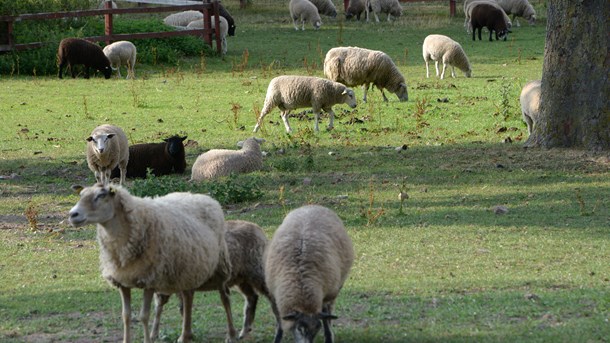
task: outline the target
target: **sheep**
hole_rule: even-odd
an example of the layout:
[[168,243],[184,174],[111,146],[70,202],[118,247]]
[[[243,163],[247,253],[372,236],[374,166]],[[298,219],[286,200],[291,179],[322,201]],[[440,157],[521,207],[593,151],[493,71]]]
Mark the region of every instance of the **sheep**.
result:
[[329,120],[328,131],[334,127],[334,113],[332,109],[332,105],[344,103],[354,109],[357,105],[354,92],[341,83],[316,77],[285,75],[272,79],[268,87],[263,107],[253,131],[257,132],[262,124],[263,118],[272,110],[277,106],[281,111],[281,117],[288,133],[292,132],[288,119],[291,110],[299,108],[311,106],[315,117],[314,130],[319,132],[319,117],[322,109],[329,114]]
[[322,324],[324,328],[325,342],[332,343],[331,319],[338,319],[333,313],[334,303],[347,277],[354,260],[353,246],[340,218],[330,209],[316,205],[308,205],[293,210],[285,218],[268,245],[265,261],[265,278],[267,286],[278,308],[281,319],[281,327],[273,342],[280,343],[284,329],[292,332],[296,343],[312,343]]
[[289,9],[295,30],[299,31],[298,30],[297,20],[300,20],[302,25],[302,30],[306,29],[305,28],[305,21],[309,21],[311,23],[315,30],[319,29],[322,23],[317,7],[312,3],[308,0],[290,0],[289,5]]
[[203,15],[202,11],[190,10],[180,12],[171,14],[165,17],[163,21],[166,25],[170,26],[179,27],[185,27],[191,22],[199,19],[203,19]]
[[350,19],[355,16],[356,16],[357,20],[360,20],[360,17],[363,12],[365,12],[365,0],[350,0],[347,8],[345,12],[346,19]]
[[83,39],[75,38],[66,38],[61,40],[58,49],[57,58],[59,67],[58,76],[61,80],[63,77],[63,70],[66,65],[70,68],[72,78],[76,77],[74,66],[77,65],[83,65],[85,69],[85,73],[84,78],[89,79],[89,68],[92,68],[101,72],[104,74],[105,79],[109,79],[112,71],[109,60],[103,52],[101,47],[98,45]]
[[[219,2],[218,1],[219,10],[219,14],[220,16],[225,18],[228,24],[228,35],[231,36],[235,36],[235,32],[236,28],[235,22],[233,18],[223,5]],[[197,0],[202,2],[204,1],[202,0]],[[199,19],[201,18],[196,18]]]
[[[247,338],[252,330],[258,299],[258,294],[262,294],[270,300],[272,310],[276,318],[278,330],[280,323],[279,314],[277,308],[272,300],[265,283],[264,264],[263,255],[267,243],[267,239],[262,229],[256,224],[240,220],[228,220],[226,224],[225,238],[229,254],[231,269],[229,278],[225,284],[225,288],[221,288],[222,284],[213,278],[196,289],[199,291],[219,291],[226,314],[228,324],[229,340],[235,340],[236,331],[233,325],[228,288],[236,286],[245,299],[243,327],[239,335],[240,340]],[[155,314],[151,337],[154,341],[158,336],[161,315],[164,306],[169,299],[169,295],[155,293]]]
[[513,21],[515,21],[517,26],[521,26],[517,19],[516,21],[516,16],[520,16],[527,20],[530,25],[534,25],[536,20],[536,12],[532,5],[526,0],[495,0],[503,9],[507,14],[513,14]]
[[136,46],[132,43],[128,41],[117,41],[103,48],[104,53],[110,62],[111,68],[117,70],[117,77],[120,78],[121,76],[120,69],[121,65],[126,65],[127,71],[127,77],[135,78],[135,66],[137,51]]
[[500,38],[506,39],[509,32],[507,24],[504,18],[504,12],[496,7],[487,3],[482,3],[474,6],[471,11],[472,37],[475,41],[475,34],[478,28],[478,37],[481,41],[481,32],[483,27],[487,27],[490,33],[489,40],[492,41],[492,34],[494,30],[495,32],[496,41]]
[[540,105],[541,91],[541,80],[535,80],[527,83],[523,88],[520,95],[520,101],[522,113],[522,117],[526,124],[528,129],[528,134],[531,135],[540,115],[540,111],[539,109]]
[[230,263],[224,235],[225,225],[222,208],[217,201],[206,195],[186,193],[175,193],[153,198],[142,198],[134,196],[120,186],[96,184],[88,188],[74,187],[80,194],[80,200],[69,212],[69,221],[72,226],[79,227],[89,224],[97,224],[97,237],[100,253],[100,267],[103,278],[119,289],[123,305],[122,314],[124,328],[123,342],[131,342],[131,288],[142,288],[144,293],[140,317],[144,330],[144,342],[150,342],[148,323],[151,302],[155,292],[169,294],[181,292],[184,300],[184,311],[181,341],[186,342],[192,338],[191,319],[194,290],[216,274],[224,272],[226,280],[230,271]]
[[[223,17],[219,15],[219,29],[217,33],[220,37],[221,43],[221,54],[224,55],[228,52],[227,40],[228,28],[229,28],[227,20]],[[203,19],[198,19],[191,22],[187,25],[187,29],[204,29],[204,24]],[[215,29],[215,16],[211,16],[211,27]]]
[[384,88],[397,95],[400,101],[408,101],[408,92],[406,83],[404,78],[390,57],[382,51],[371,50],[357,47],[337,47],[329,50],[326,55],[324,63],[324,73],[327,78],[344,84],[349,87],[363,85],[364,96],[362,101],[366,102],[368,89],[371,83],[381,90],[384,101],[388,101],[384,92]]
[[438,65],[441,60],[443,64],[442,72],[440,75],[440,79],[444,78],[447,65],[451,65],[451,74],[455,79],[455,67],[457,67],[464,72],[466,77],[471,77],[471,67],[468,58],[460,44],[448,37],[443,35],[432,34],[427,36],[422,45],[423,57],[426,67],[426,77],[429,78],[429,60],[435,60],[436,76],[439,76],[439,70]]
[[331,0],[308,0],[311,2],[315,5],[318,10],[318,14],[323,14],[330,17],[335,18],[337,15],[337,11],[335,6]]
[[464,0],[464,9],[465,19],[464,26],[466,29],[467,33],[471,33],[472,31],[471,18],[470,20],[472,10],[475,6],[482,3],[486,3],[491,5],[497,8],[502,10],[503,17],[509,30],[512,26],[512,23],[510,19],[499,4],[493,0]]
[[96,181],[106,185],[110,182],[110,176],[113,169],[118,166],[120,170],[120,182],[121,186],[125,182],[126,172],[129,156],[128,140],[123,130],[115,125],[104,124],[95,128],[87,139],[86,152],[88,168],[95,173]]
[[250,173],[261,169],[263,164],[262,157],[262,153],[260,149],[260,144],[264,141],[263,139],[249,138],[242,142],[238,142],[242,149],[240,150],[214,149],[208,151],[198,156],[192,167],[191,177],[191,181],[201,181],[207,179],[211,179],[223,176],[227,176],[233,173]]
[[400,17],[402,14],[402,7],[398,0],[366,0],[365,10],[366,14],[366,21],[369,22],[369,13],[372,12],[375,17],[376,22],[380,22],[379,21],[378,13],[387,13],[387,22],[391,21],[392,16],[396,17]]
[[[130,178],[146,178],[148,173],[149,168],[154,176],[168,175],[174,173],[180,174],[184,173],[186,166],[185,152],[183,142],[188,136],[181,137],[176,135],[169,138],[164,139],[162,143],[148,143],[136,144],[129,146],[129,158],[126,171],[126,176]],[[119,176],[119,168],[114,168],[110,177],[111,179]]]

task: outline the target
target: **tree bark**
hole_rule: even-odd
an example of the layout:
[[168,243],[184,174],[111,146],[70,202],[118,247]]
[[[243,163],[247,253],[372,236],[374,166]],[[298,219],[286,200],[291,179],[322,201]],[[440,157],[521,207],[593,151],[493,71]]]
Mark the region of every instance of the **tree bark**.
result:
[[610,35],[608,22],[610,21],[610,0],[553,0],[547,2],[548,6],[547,15],[548,19],[542,78],[540,110],[539,117],[525,146],[530,147],[538,146],[546,148],[559,147],[577,147],[592,150],[603,150],[610,149],[610,119],[609,104],[610,98],[608,78],[610,70]]

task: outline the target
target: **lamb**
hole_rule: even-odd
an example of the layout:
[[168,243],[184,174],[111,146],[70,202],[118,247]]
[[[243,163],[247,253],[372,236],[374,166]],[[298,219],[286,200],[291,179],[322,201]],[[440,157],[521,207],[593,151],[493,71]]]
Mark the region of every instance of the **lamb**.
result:
[[520,95],[520,101],[522,113],[522,117],[526,124],[528,129],[528,134],[531,135],[534,128],[540,116],[540,112],[541,84],[541,80],[535,80],[527,83],[523,88]]
[[360,20],[360,17],[363,12],[365,12],[365,0],[350,0],[347,8],[345,13],[346,19],[350,19],[356,16],[357,20]]
[[[217,33],[220,37],[221,41],[221,54],[224,55],[227,53],[228,49],[227,42],[228,28],[229,28],[227,20],[223,17],[219,15],[219,29]],[[203,19],[198,19],[191,22],[187,25],[187,29],[204,29],[204,24]],[[211,27],[215,29],[215,16],[211,16]]]
[[87,188],[75,187],[80,193],[80,199],[69,213],[69,222],[75,227],[97,223],[97,239],[100,251],[101,274],[109,283],[119,289],[123,305],[122,316],[124,328],[123,342],[131,342],[131,288],[140,288],[144,290],[143,302],[140,317],[144,330],[144,342],[151,342],[148,324],[151,302],[155,292],[170,294],[180,292],[184,300],[184,311],[181,341],[186,342],[192,339],[191,318],[194,289],[206,282],[216,273],[224,272],[226,280],[230,270],[230,263],[224,236],[225,226],[223,211],[219,203],[206,195],[186,193],[171,193],[162,197],[144,198],[133,196],[120,186],[109,186],[98,184]]
[[503,9],[507,14],[512,14],[517,26],[520,26],[520,23],[516,20],[516,16],[520,16],[527,20],[530,25],[534,25],[536,20],[536,12],[532,5],[526,0],[495,0]]
[[89,68],[92,68],[103,73],[106,79],[109,79],[112,71],[109,60],[103,52],[101,47],[98,45],[83,39],[77,38],[64,38],[59,44],[57,57],[59,67],[58,76],[61,80],[63,77],[63,70],[66,65],[70,68],[72,78],[76,78],[76,74],[74,68],[75,65],[83,65],[85,73],[84,78],[89,79]]
[[[188,136],[181,137],[176,135],[169,138],[164,139],[162,143],[147,143],[137,144],[129,146],[129,158],[126,171],[126,176],[130,178],[146,178],[148,173],[149,168],[154,176],[168,175],[174,173],[180,174],[184,173],[186,166],[185,152],[183,142]],[[119,168],[114,168],[110,177],[111,179],[119,176]]]
[[492,41],[492,34],[495,30],[496,41],[500,38],[506,39],[509,32],[507,24],[504,18],[504,12],[494,6],[487,3],[482,3],[474,6],[471,12],[472,36],[475,41],[475,34],[478,28],[478,37],[481,41],[481,32],[483,27],[487,27],[490,33],[489,40]]
[[[217,279],[213,278],[196,289],[200,291],[219,291],[222,303],[225,309],[228,324],[229,340],[235,341],[236,331],[233,325],[228,288],[236,286],[245,299],[243,327],[239,335],[240,340],[247,338],[252,330],[259,293],[268,298],[277,321],[277,329],[279,329],[280,321],[278,310],[271,298],[265,283],[264,264],[263,254],[267,243],[267,239],[262,229],[256,224],[240,220],[228,220],[226,224],[225,238],[229,254],[231,266],[230,275],[223,288],[221,282]],[[169,295],[155,293],[155,315],[152,332],[152,340],[158,337],[161,314],[164,306],[169,299]],[[222,280],[223,273],[219,279]]]
[[120,170],[120,185],[124,183],[126,175],[126,170],[129,158],[128,140],[123,130],[115,125],[104,124],[95,128],[86,140],[87,142],[86,154],[88,167],[94,172],[96,181],[104,185],[108,185],[110,181],[110,176],[113,169],[118,166]]
[[165,17],[163,21],[166,25],[170,26],[179,27],[185,27],[191,22],[199,19],[203,19],[203,13],[199,11],[193,10],[189,10],[171,14]]
[[334,126],[334,113],[332,109],[332,105],[344,103],[353,108],[357,106],[354,92],[341,83],[316,77],[285,75],[272,79],[268,87],[263,107],[253,131],[257,132],[262,124],[263,119],[273,108],[278,107],[281,111],[281,116],[288,134],[292,131],[288,119],[291,110],[299,108],[311,106],[315,117],[314,130],[318,133],[319,127],[318,123],[321,110],[323,110],[329,114],[329,124],[328,129],[331,130]]
[[277,305],[282,321],[274,342],[280,343],[284,329],[292,332],[296,343],[312,343],[322,324],[324,328],[325,343],[333,343],[333,334],[331,330],[331,319],[338,319],[333,313],[334,303],[347,277],[354,260],[354,253],[352,243],[339,217],[330,209],[316,205],[307,205],[291,211],[285,218],[275,233],[268,247],[265,262],[266,284]]
[[289,9],[295,30],[298,30],[297,20],[300,20],[302,25],[302,30],[304,30],[305,22],[309,21],[316,30],[320,28],[322,22],[316,6],[308,0],[290,0],[289,5]]
[[365,10],[366,14],[366,21],[369,22],[369,13],[372,12],[375,17],[376,22],[379,22],[378,13],[387,13],[387,22],[391,21],[391,17],[393,16],[397,18],[402,15],[402,7],[398,0],[366,0]]
[[323,14],[330,17],[335,18],[337,15],[337,11],[335,6],[331,0],[308,0],[311,2],[315,5],[318,10],[318,14]]
[[135,66],[137,51],[136,46],[132,43],[128,41],[117,41],[103,48],[104,53],[110,62],[111,68],[117,70],[117,77],[121,77],[120,69],[121,65],[126,65],[127,71],[127,77],[135,78]]
[[390,57],[382,51],[378,51],[355,47],[337,47],[329,50],[326,55],[324,63],[324,73],[327,78],[344,84],[349,87],[363,85],[364,96],[362,101],[366,102],[368,89],[371,83],[381,90],[384,101],[388,101],[384,92],[384,88],[397,95],[400,101],[408,101],[408,95],[407,86],[404,78]]
[[443,64],[442,72],[440,75],[440,79],[444,78],[447,65],[451,65],[451,74],[455,79],[455,67],[457,67],[464,72],[466,77],[471,77],[471,67],[468,58],[460,44],[448,37],[443,35],[432,34],[427,36],[422,44],[423,56],[426,66],[426,77],[429,78],[429,60],[435,60],[436,76],[439,76],[439,70],[438,65],[441,60]]
[[503,14],[504,19],[509,30],[512,26],[512,23],[510,19],[503,9],[498,3],[493,0],[464,0],[464,9],[465,19],[464,26],[468,34],[472,32],[471,15],[472,9],[477,5],[482,3],[486,3],[491,5],[501,10]]
[[192,167],[191,177],[191,181],[202,181],[206,179],[211,179],[223,176],[227,176],[233,173],[250,173],[261,169],[263,164],[262,159],[262,153],[260,149],[260,144],[265,140],[253,138],[249,138],[244,141],[237,144],[242,146],[242,150],[212,149],[198,156]]

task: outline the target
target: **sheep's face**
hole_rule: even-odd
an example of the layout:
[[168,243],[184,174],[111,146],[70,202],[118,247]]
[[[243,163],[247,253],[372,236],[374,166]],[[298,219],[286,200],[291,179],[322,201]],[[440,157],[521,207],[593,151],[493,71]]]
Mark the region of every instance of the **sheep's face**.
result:
[[320,330],[322,326],[319,315],[310,315],[297,312],[293,313],[283,317],[284,320],[289,322],[290,330],[293,334],[295,343],[313,343],[315,338],[317,334]]
[[464,74],[467,78],[470,78],[472,74],[472,70],[470,69],[469,69],[465,71]]
[[114,210],[113,199],[115,195],[115,190],[107,186],[105,187],[100,184],[96,184],[96,185],[82,189],[83,188],[73,187],[76,191],[80,190],[80,199],[74,207],[69,212],[69,221],[72,226],[79,227],[89,224],[102,223],[106,222],[113,218],[114,214]]
[[318,20],[318,21],[313,22],[313,26],[315,30],[316,28],[316,30],[320,28],[322,23],[322,22]]
[[408,92],[406,83],[402,82],[404,83],[401,83],[395,93],[401,102],[402,101],[408,101]]
[[231,36],[235,36],[236,25],[232,24],[234,25],[230,25],[228,29],[228,35]]
[[536,17],[535,15],[531,15],[531,16],[524,18],[527,20],[528,20],[529,25],[535,25]]
[[176,136],[174,136],[164,140],[167,144],[167,150],[170,156],[177,157],[184,155],[184,146],[183,141],[188,137],[186,136],[182,137]]
[[342,96],[343,94],[343,102],[352,108],[354,108],[357,106],[356,97],[354,91],[351,89],[347,88],[343,91]]
[[392,8],[389,14],[394,17],[400,17],[402,14],[402,7],[398,6],[393,8]]
[[111,77],[112,71],[112,69],[109,64],[108,66],[104,67],[101,71],[104,75],[105,79],[109,79]]
[[109,140],[113,138],[116,134],[99,133],[95,133],[86,139],[86,140],[92,144],[94,148],[99,154],[103,154],[106,150],[109,145]]

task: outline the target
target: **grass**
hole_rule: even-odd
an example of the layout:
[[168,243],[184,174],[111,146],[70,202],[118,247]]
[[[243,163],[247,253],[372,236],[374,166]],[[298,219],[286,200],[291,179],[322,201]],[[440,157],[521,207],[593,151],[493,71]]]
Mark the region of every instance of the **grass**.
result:
[[[236,142],[250,136],[270,79],[281,74],[321,75],[325,51],[337,45],[355,45],[387,51],[408,80],[410,101],[400,104],[392,94],[385,104],[377,90],[369,91],[369,102],[351,111],[344,106],[335,107],[338,116],[334,131],[313,133],[312,115],[305,112],[290,119],[295,133],[286,136],[277,109],[268,116],[261,132],[267,156],[264,170],[236,180],[255,180],[264,196],[256,201],[226,204],[227,218],[256,221],[270,237],[288,211],[305,203],[318,203],[334,209],[345,222],[356,249],[356,263],[337,303],[336,339],[340,342],[607,342],[610,335],[609,312],[610,304],[608,154],[564,149],[542,150],[521,148],[528,131],[520,118],[518,95],[524,82],[541,77],[545,33],[543,7],[536,5],[543,22],[536,26],[516,28],[507,42],[472,41],[463,31],[461,18],[448,19],[446,5],[407,4],[399,22],[372,24],[326,19],[320,31],[295,32],[284,7],[250,5],[247,9],[230,8],[238,24],[237,35],[229,38],[229,54],[225,57],[194,57],[173,65],[136,65],[137,80],[59,79],[52,77],[0,76],[0,108],[1,118],[0,175],[14,176],[0,181],[0,340],[5,342],[118,341],[122,336],[119,294],[100,278],[94,226],[74,230],[65,222],[66,213],[78,198],[69,191],[71,183],[91,184],[94,178],[85,163],[84,140],[95,126],[108,122],[125,128],[131,143],[157,141],[172,134],[188,135],[187,161],[190,166],[198,154],[210,148],[235,148]],[[426,79],[420,49],[424,37],[430,33],[448,34],[463,45],[473,66],[473,78]],[[198,342],[221,342],[225,336],[225,320],[217,294],[197,294],[194,329]],[[273,334],[273,319],[266,301],[260,301],[253,341],[269,341]],[[162,341],[174,341],[179,335],[179,315],[173,298],[162,323]],[[234,314],[241,322],[239,295],[234,295]],[[397,194],[404,190],[409,194],[402,207]],[[495,206],[506,206],[508,214],[494,214]],[[134,323],[134,338],[141,339],[141,327]],[[189,175],[171,177],[175,183],[185,182]],[[141,292],[136,292],[135,312]]]

